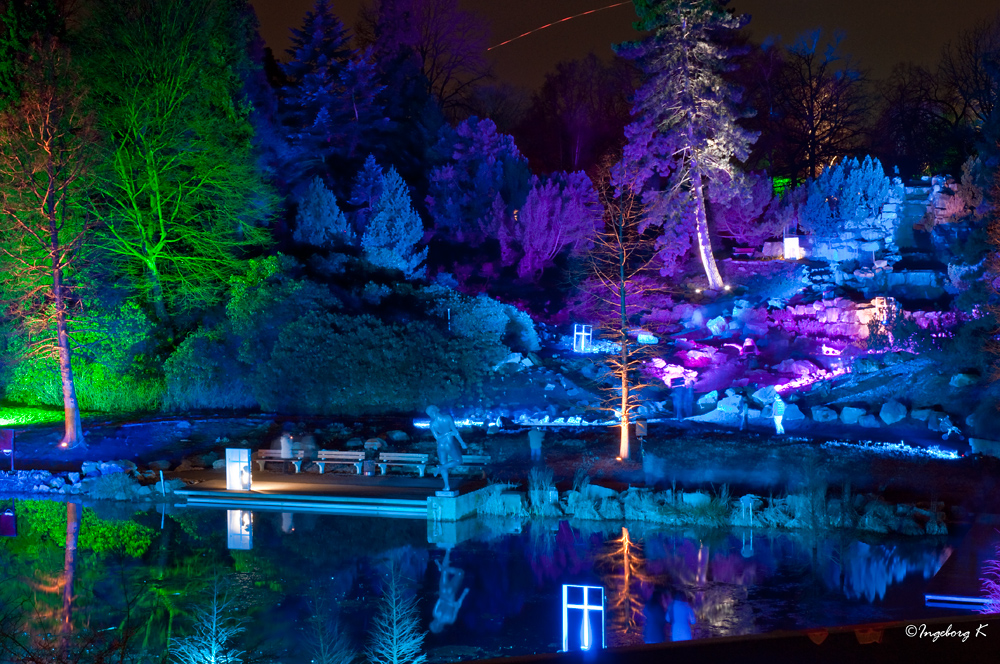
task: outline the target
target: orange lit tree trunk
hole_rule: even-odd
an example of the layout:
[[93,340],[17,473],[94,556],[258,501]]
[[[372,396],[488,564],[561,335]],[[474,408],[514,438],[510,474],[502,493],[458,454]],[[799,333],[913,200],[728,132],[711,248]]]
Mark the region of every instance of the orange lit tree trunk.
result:
[[614,376],[613,405],[619,424],[619,456],[623,461],[632,457],[630,427],[638,401],[639,392],[645,385],[637,382],[643,353],[641,344],[631,342],[629,332],[631,327],[640,323],[641,305],[637,304],[645,296],[652,281],[646,278],[654,252],[652,239],[640,231],[641,203],[634,189],[625,185],[616,193],[607,168],[598,187],[604,212],[604,231],[597,235],[588,258],[588,277],[585,288],[594,300],[597,315],[606,337],[619,345],[618,352],[607,359],[609,373]]
[[76,503],[67,502],[66,544],[65,549],[63,579],[63,596],[60,633],[65,648],[72,631],[72,612],[74,580],[77,563],[77,547],[81,522],[82,507]]
[[34,353],[54,357],[58,361],[65,413],[65,432],[60,445],[69,448],[83,443],[83,434],[73,376],[69,311],[71,292],[67,277],[73,273],[87,229],[86,216],[79,211],[89,148],[96,142],[89,119],[80,111],[81,96],[65,50],[55,39],[35,43],[34,56],[27,68],[20,101],[0,115],[0,175],[5,185],[0,192],[0,279],[3,283],[3,296],[10,315],[20,322]]

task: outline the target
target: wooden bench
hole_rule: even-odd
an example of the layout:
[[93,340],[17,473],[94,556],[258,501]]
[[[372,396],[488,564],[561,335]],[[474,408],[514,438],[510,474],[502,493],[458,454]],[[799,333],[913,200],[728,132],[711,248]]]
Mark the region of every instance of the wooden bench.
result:
[[413,466],[418,469],[420,477],[424,477],[429,454],[381,452],[377,463],[380,469],[380,474],[385,475],[387,471],[387,467],[391,465],[409,466]]
[[287,472],[287,464],[291,463],[294,465],[296,473],[300,473],[302,464],[304,459],[304,451],[293,452],[291,458],[282,458],[280,449],[259,449],[256,454],[256,460],[261,471],[264,471],[266,463],[281,463],[283,468],[282,472]]
[[361,475],[365,454],[363,451],[341,451],[319,450],[315,462],[319,467],[319,473],[324,474],[325,464],[351,464],[355,466],[357,474]]

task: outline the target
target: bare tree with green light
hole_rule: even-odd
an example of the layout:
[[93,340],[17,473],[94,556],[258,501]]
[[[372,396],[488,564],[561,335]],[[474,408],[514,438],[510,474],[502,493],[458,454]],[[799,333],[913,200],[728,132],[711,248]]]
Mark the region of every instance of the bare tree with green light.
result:
[[71,362],[71,309],[74,299],[72,284],[82,245],[91,228],[80,204],[90,162],[88,158],[95,140],[91,119],[81,110],[82,92],[71,68],[67,51],[52,38],[39,44],[27,70],[20,101],[0,115],[0,256],[4,298],[10,315],[21,323],[36,354],[46,354],[58,359],[65,414],[65,433],[59,446],[68,448],[83,444],[84,439]]
[[220,3],[198,0],[186,3],[108,1],[92,61],[97,91],[102,100],[101,127],[109,143],[106,160],[95,187],[94,208],[104,218],[103,246],[152,307],[162,324],[168,322],[172,310],[192,310],[218,302],[230,277],[241,271],[242,257],[268,243],[268,232],[260,225],[269,215],[275,201],[254,166],[248,108],[239,95],[241,83],[232,63],[246,57],[239,42],[245,26]]

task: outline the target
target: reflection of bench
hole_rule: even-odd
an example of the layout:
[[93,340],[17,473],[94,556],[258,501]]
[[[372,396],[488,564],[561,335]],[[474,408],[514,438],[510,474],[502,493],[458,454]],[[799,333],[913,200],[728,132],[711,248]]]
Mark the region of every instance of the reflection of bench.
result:
[[287,464],[290,463],[294,465],[296,474],[301,472],[301,465],[304,459],[304,455],[303,451],[293,452],[291,458],[282,458],[280,449],[262,449],[257,451],[256,460],[261,471],[264,471],[267,463],[282,463],[282,472],[287,472]]
[[410,466],[417,467],[420,477],[424,476],[428,460],[428,454],[408,453],[396,453],[384,452],[379,455],[378,464],[381,474],[385,475],[387,471],[387,467],[391,465]]
[[323,475],[325,464],[350,464],[354,465],[358,474],[362,474],[362,465],[366,454],[362,451],[338,451],[320,450],[317,454],[316,463],[319,467],[319,473]]

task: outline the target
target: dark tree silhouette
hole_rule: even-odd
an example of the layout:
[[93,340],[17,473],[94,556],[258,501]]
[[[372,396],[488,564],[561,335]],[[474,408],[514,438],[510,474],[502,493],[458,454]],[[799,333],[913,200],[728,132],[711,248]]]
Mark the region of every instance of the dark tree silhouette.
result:
[[592,53],[585,58],[558,64],[554,73],[548,75],[541,89],[533,95],[531,106],[514,132],[520,146],[536,172],[570,171],[583,170],[591,173],[608,153],[617,153],[622,148],[624,128],[630,120],[630,101],[638,81],[638,72],[632,64],[620,57],[606,64]]
[[430,95],[436,99],[444,112],[454,118],[468,107],[468,101],[476,85],[492,77],[491,67],[485,57],[488,40],[488,28],[484,19],[478,14],[461,9],[457,0],[369,0],[362,8],[357,28],[360,44],[373,46],[377,58],[381,61],[398,57],[400,52],[409,52],[415,58]]
[[784,65],[781,69],[778,97],[779,112],[778,127],[782,153],[776,166],[797,181],[817,177],[824,167],[860,148],[864,140],[869,103],[864,87],[865,77],[850,58],[839,53],[837,41],[823,47],[820,42],[821,32],[815,31],[802,36],[786,50]]

